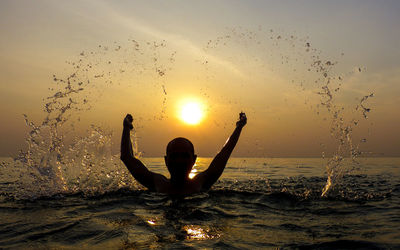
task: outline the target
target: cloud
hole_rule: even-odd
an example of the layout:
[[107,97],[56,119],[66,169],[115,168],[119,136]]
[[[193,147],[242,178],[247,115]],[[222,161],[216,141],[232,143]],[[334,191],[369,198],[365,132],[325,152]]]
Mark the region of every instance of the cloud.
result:
[[245,74],[244,74],[231,62],[215,56],[208,53],[191,41],[181,35],[172,33],[168,33],[156,28],[146,24],[142,21],[130,16],[129,17],[118,12],[111,6],[106,2],[102,1],[92,1],[93,5],[97,8],[101,8],[103,13],[106,13],[109,17],[108,19],[118,23],[118,26],[126,27],[126,29],[135,31],[161,40],[165,40],[172,44],[180,49],[182,49],[198,58],[207,58],[207,62],[208,61],[217,65],[242,78],[245,78]]

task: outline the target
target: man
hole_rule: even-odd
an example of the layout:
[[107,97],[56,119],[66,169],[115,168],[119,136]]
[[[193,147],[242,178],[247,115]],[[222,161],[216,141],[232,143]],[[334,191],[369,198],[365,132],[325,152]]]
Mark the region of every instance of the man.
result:
[[171,175],[170,179],[160,174],[149,171],[140,160],[134,157],[130,137],[130,131],[133,127],[132,125],[133,117],[128,113],[123,122],[123,130],[121,142],[121,159],[124,163],[132,175],[137,181],[150,190],[162,193],[178,195],[185,195],[208,190],[218,179],[221,175],[234,148],[239,138],[242,128],[247,124],[247,119],[245,113],[239,113],[239,119],[236,124],[236,128],[219,153],[215,157],[206,171],[199,173],[192,179],[188,178],[197,157],[194,152],[193,144],[187,139],[180,137],[174,139],[168,143],[166,151],[165,163]]

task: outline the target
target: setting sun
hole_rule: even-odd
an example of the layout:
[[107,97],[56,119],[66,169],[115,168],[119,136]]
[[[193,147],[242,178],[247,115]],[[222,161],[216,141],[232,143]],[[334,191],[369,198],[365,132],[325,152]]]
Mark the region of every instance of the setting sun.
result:
[[203,112],[200,102],[191,101],[183,104],[181,108],[179,116],[182,121],[188,124],[193,125],[199,124],[203,117]]

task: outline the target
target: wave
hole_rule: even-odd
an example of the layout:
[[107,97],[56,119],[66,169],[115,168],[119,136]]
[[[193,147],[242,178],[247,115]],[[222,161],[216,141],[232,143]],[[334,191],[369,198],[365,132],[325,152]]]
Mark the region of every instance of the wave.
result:
[[[184,200],[188,200],[193,201],[206,198],[213,199],[220,199],[226,197],[229,199],[250,200],[261,205],[272,201],[280,202],[297,203],[313,201],[336,201],[355,202],[378,201],[387,199],[399,193],[399,184],[393,183],[378,176],[366,178],[366,175],[348,175],[327,196],[321,197],[320,192],[325,183],[325,178],[321,177],[303,177],[267,180],[261,179],[233,180],[223,180],[219,181],[207,192],[195,194],[182,198]],[[84,189],[65,190],[57,192],[53,190],[42,195],[25,193],[21,190],[17,191],[11,188],[9,182],[0,182],[1,191],[0,196],[1,200],[16,201],[28,201],[62,199],[70,197],[80,197],[93,200],[102,199],[106,197],[138,197],[147,196],[157,202],[157,199],[174,199],[167,195],[154,193],[146,190],[138,183],[131,179],[132,184],[121,187],[109,185],[110,183],[98,184],[104,188],[96,190],[92,187],[90,190]],[[33,190],[28,187],[23,190]]]
[[285,246],[284,248],[291,249],[322,249],[326,250],[333,249],[346,249],[350,250],[355,249],[372,249],[376,250],[385,249],[394,249],[399,247],[398,245],[392,244],[381,244],[373,242],[368,241],[350,240],[335,240],[337,241],[332,241],[313,244],[290,244]]

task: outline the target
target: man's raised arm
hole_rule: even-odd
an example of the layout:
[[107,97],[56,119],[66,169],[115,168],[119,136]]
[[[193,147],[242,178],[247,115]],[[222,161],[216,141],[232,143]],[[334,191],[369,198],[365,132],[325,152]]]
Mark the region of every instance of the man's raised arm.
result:
[[125,118],[123,122],[123,129],[121,141],[121,154],[120,158],[128,169],[134,178],[140,183],[146,187],[150,190],[155,190],[154,179],[154,173],[148,170],[141,161],[134,157],[132,147],[130,136],[130,130],[134,128],[132,124],[133,118],[129,113]]
[[229,158],[232,152],[236,145],[241,133],[242,128],[246,125],[247,121],[246,115],[243,113],[239,113],[239,119],[236,124],[236,128],[225,144],[222,149],[215,157],[207,170],[197,176],[199,181],[202,182],[202,189],[205,190],[209,189],[218,179],[222,174]]

